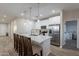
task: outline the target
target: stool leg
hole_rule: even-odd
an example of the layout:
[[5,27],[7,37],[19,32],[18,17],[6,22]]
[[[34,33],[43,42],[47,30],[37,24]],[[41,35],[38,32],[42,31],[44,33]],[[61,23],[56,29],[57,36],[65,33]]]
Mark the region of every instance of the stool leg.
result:
[[40,54],[42,57],[43,55],[43,53],[41,49]]

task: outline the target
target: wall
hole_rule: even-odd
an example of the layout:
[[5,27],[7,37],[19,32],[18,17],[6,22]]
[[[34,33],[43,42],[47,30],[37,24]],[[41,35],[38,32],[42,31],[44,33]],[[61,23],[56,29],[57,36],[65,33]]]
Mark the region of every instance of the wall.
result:
[[13,37],[13,33],[20,33],[23,34],[21,33],[27,34],[31,34],[31,31],[33,27],[34,22],[33,21],[21,18],[20,18],[13,20],[8,26],[10,30],[10,35],[12,39]]
[[0,36],[5,36],[8,31],[7,24],[0,24]]
[[17,30],[14,32],[19,33],[31,34],[31,31],[33,26],[33,22],[29,20],[25,19],[18,19],[14,22],[16,22],[15,26],[17,27]]
[[64,10],[64,17],[63,15],[64,21],[68,21],[77,20],[78,17],[79,19],[79,9],[75,10],[73,10],[67,11],[65,12]]
[[77,23],[77,48],[79,48],[79,19],[76,20],[78,20]]

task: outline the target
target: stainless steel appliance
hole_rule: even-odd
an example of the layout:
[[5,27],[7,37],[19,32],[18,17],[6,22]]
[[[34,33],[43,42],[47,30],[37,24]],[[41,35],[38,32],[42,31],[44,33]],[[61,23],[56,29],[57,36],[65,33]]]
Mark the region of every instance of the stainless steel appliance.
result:
[[52,35],[51,44],[56,46],[60,46],[60,25],[59,24],[56,24],[52,25],[48,25],[51,26],[51,31],[49,31],[49,35],[52,34],[51,37]]

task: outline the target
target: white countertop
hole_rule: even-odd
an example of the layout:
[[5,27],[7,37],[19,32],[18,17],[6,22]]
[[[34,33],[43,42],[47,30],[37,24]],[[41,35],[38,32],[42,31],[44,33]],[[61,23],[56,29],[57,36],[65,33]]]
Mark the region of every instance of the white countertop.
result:
[[46,35],[47,36],[40,35],[36,36],[24,34],[20,34],[23,36],[30,37],[31,39],[32,40],[38,43],[41,43],[48,39],[52,38],[51,37]]

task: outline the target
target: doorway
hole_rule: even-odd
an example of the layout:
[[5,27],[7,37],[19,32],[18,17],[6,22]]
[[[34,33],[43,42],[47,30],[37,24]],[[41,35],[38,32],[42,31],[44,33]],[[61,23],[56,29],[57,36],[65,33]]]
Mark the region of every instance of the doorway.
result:
[[66,21],[65,26],[65,34],[64,32],[65,36],[64,34],[65,38],[65,46],[64,44],[63,48],[68,49],[73,49],[71,50],[77,49],[77,21],[75,20],[73,21]]

